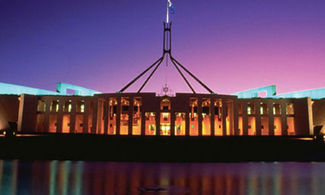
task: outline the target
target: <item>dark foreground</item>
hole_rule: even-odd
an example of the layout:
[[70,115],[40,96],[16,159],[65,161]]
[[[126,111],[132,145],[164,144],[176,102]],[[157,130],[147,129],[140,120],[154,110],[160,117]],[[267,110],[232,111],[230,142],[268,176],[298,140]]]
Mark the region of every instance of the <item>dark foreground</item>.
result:
[[320,195],[324,194],[325,188],[325,163],[305,162],[306,163],[290,162],[274,162],[270,163],[258,162],[224,163],[157,163],[135,162],[100,162],[78,161],[31,161],[9,160],[0,160],[0,194],[47,194],[52,195],[63,194],[80,195],[84,194],[133,195],[229,195],[265,195],[269,194],[286,195]]
[[126,161],[171,162],[219,162],[260,161],[325,161],[325,146],[324,142],[317,142],[311,138],[291,137],[220,137],[158,137],[114,136],[92,135],[70,134],[54,135],[22,135],[15,137],[0,137],[0,158],[5,159],[44,160],[75,160]]

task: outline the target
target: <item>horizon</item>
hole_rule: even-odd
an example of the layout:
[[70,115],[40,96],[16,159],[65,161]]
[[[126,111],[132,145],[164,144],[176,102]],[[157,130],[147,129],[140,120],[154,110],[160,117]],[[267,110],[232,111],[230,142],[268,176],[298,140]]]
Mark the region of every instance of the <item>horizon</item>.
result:
[[[166,0],[154,1],[145,0],[141,3],[130,1],[92,1],[82,0],[77,4],[71,1],[44,2],[40,0],[33,0],[28,2],[20,3],[12,1],[0,2],[0,24],[3,29],[0,33],[0,64],[2,68],[0,75],[0,82],[9,83],[50,90],[55,89],[57,82],[70,83],[103,92],[116,92],[143,71],[161,56],[163,25],[166,8]],[[216,2],[211,0],[202,2],[174,0],[175,14],[171,14],[172,28],[172,55],[217,94],[228,94],[269,85],[276,85],[278,93],[283,93],[324,87],[325,57],[322,52],[325,48],[325,14],[323,10],[325,2],[321,1],[310,2],[306,0],[261,2],[256,1],[242,2],[221,0]],[[159,92],[166,81],[173,91],[178,93],[191,92],[171,64],[167,67],[161,66],[142,92]],[[189,78],[198,93],[206,91]],[[131,90],[136,91],[145,79],[141,79]]]

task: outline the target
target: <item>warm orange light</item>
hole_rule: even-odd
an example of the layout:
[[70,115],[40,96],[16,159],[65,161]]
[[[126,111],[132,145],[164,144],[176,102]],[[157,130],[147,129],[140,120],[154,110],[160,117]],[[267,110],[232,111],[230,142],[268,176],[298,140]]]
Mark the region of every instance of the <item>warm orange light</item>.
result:
[[243,117],[239,116],[241,117],[238,117],[238,125],[239,135],[243,135]]
[[175,134],[176,136],[180,136],[185,135],[185,127],[186,129],[185,124],[186,126],[185,121],[185,113],[175,113],[176,116],[175,121],[175,130],[174,128]]
[[281,129],[282,131],[281,121],[281,117],[274,117],[274,135],[281,135],[282,134]]
[[155,113],[153,112],[146,112],[145,115],[145,135],[156,135],[156,120]]
[[255,117],[248,117],[248,135],[256,135],[256,121]]

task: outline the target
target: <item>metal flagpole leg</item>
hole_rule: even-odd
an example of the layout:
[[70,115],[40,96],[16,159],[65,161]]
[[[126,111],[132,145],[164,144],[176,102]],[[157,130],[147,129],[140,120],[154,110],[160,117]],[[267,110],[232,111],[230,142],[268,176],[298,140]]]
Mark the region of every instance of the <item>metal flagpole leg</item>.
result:
[[143,88],[152,76],[160,65],[164,58],[164,56],[161,58],[159,59],[161,59],[154,69],[146,80],[140,88],[137,93],[140,93]]
[[178,67],[177,65],[173,60],[173,58],[171,58],[171,60],[173,64],[180,74],[184,80],[187,84],[194,94],[196,94],[195,90],[194,90],[186,78]]
[[214,92],[210,89],[202,82],[195,76],[189,71],[180,63],[175,59],[171,56],[171,59],[177,63],[182,68],[191,76],[198,82],[208,91],[212,94],[214,94]]
[[155,65],[164,58],[162,57],[160,58],[149,67],[143,72],[140,74],[134,79],[130,82],[124,87],[118,92],[121,93],[124,91],[137,80],[142,76],[148,71]]

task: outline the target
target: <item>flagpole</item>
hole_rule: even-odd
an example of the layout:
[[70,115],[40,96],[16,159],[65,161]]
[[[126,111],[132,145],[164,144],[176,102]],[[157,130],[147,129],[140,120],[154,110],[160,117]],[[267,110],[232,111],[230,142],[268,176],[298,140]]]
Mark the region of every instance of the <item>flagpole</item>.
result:
[[167,7],[166,20],[167,25],[169,22],[169,1],[167,0]]

